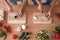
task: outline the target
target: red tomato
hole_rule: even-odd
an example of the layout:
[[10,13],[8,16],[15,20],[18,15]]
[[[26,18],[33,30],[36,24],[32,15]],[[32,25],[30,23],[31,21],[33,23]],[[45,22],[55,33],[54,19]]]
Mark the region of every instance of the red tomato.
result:
[[59,33],[56,33],[55,37],[57,38],[55,39],[59,39],[60,35]]
[[0,22],[0,27],[4,25],[2,24],[4,23]]
[[59,36],[60,38],[60,34],[59,32]]
[[12,31],[10,26],[4,26],[4,28],[5,28],[7,33],[11,33]]
[[14,34],[12,37],[14,38],[12,39],[16,39],[17,37],[18,36]]

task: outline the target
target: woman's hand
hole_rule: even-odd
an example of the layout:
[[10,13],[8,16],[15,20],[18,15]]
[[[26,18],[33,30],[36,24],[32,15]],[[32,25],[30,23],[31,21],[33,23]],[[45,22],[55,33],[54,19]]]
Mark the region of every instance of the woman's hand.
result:
[[19,9],[18,12],[18,16],[22,17],[23,15],[24,10],[23,9]]

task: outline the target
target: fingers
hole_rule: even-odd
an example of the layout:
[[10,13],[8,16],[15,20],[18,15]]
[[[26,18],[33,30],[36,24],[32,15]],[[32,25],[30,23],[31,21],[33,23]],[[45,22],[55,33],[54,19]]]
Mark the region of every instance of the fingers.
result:
[[19,10],[18,15],[20,18],[22,15],[22,11]]
[[50,17],[52,16],[48,16],[48,19],[52,18]]
[[48,12],[48,19],[50,19],[52,15],[50,14],[52,13]]
[[18,16],[22,17],[22,13],[18,13],[19,15]]

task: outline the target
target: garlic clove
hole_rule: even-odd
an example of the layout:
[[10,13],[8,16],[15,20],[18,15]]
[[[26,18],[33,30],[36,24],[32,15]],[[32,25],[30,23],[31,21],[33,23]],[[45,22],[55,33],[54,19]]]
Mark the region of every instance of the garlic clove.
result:
[[16,31],[17,29],[17,31],[21,31],[21,27],[17,27]]
[[22,25],[22,29],[25,30],[26,29],[26,25]]

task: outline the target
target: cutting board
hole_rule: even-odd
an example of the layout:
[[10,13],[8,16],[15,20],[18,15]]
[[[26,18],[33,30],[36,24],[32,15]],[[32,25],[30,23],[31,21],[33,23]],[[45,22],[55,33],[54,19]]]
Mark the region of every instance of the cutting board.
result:
[[[45,15],[40,15],[42,14],[38,12],[34,12],[33,15],[33,23],[36,24],[51,24],[52,22],[52,17],[49,19],[44,16]],[[34,18],[35,18],[35,19],[34,20]]]
[[2,10],[0,10],[0,21],[4,20],[4,11]]
[[15,18],[15,17],[18,13],[13,12],[9,12],[8,15],[8,21],[6,21],[10,24],[25,24],[26,22],[26,13],[24,13],[22,17]]

